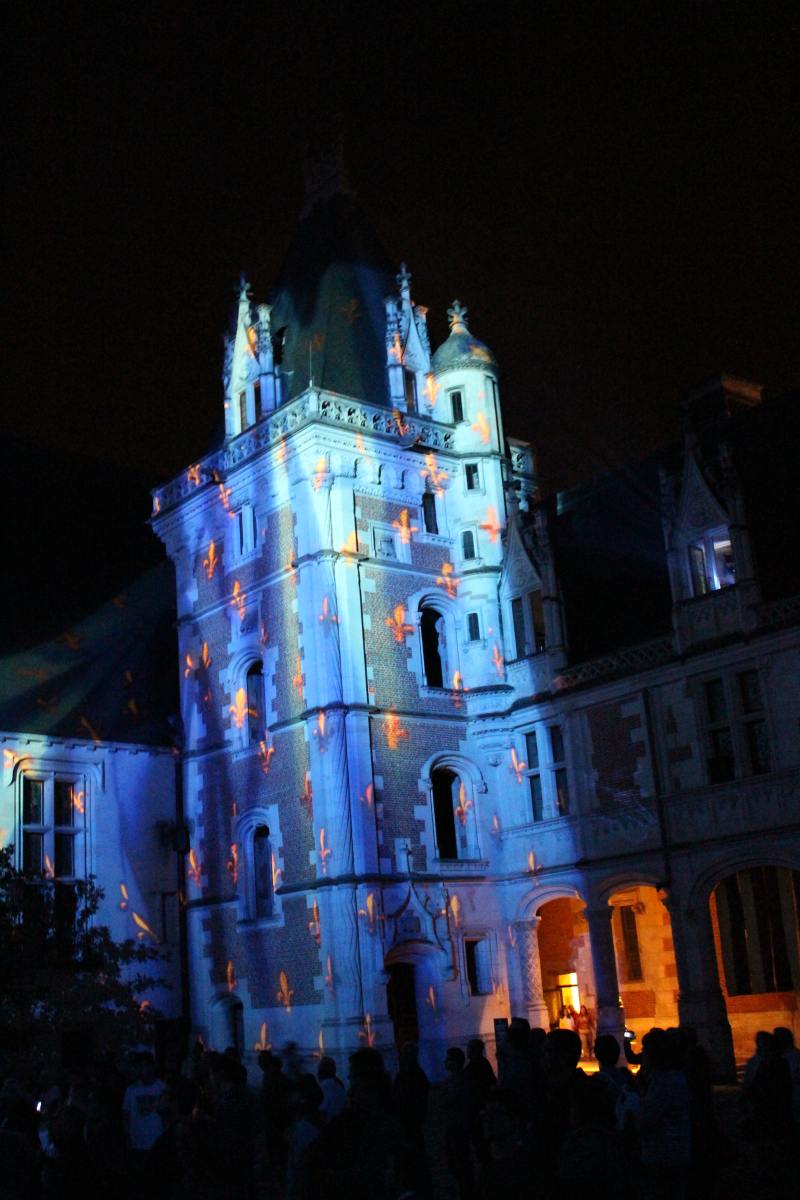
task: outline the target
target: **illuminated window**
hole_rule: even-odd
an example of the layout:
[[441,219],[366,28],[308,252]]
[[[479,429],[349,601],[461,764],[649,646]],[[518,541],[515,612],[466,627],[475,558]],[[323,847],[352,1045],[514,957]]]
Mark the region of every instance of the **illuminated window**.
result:
[[444,860],[456,860],[458,856],[455,809],[459,802],[460,779],[454,772],[446,768],[437,768],[432,773],[431,778],[435,837],[437,858]]
[[265,737],[264,686],[263,667],[260,661],[252,664],[247,671],[246,681],[247,703],[247,718],[248,740],[251,745],[255,745]]
[[53,778],[37,779],[25,777],[22,782],[22,869],[26,874],[37,875],[45,874],[57,880],[69,880],[75,877],[77,860],[76,843],[83,830],[83,799],[77,807],[75,786],[73,782]]
[[476,558],[475,547],[475,539],[473,530],[466,530],[461,533],[462,553],[463,560],[472,560]]
[[444,643],[445,639],[444,618],[439,611],[431,607],[424,607],[421,614],[420,628],[424,674],[426,686],[440,688],[444,686]]
[[700,596],[733,585],[736,581],[735,563],[730,535],[724,526],[707,532],[688,545],[689,572],[692,596]]
[[468,463],[465,467],[465,473],[466,489],[470,491],[479,489],[480,485],[478,464],[472,463]]
[[459,390],[455,390],[449,393],[453,423],[458,423],[463,422],[464,418],[462,392]]
[[436,498],[433,493],[425,492],[422,497],[422,506],[425,531],[434,534],[438,534],[438,525],[436,507]]
[[488,940],[484,938],[472,938],[466,937],[464,941],[466,972],[470,995],[488,995],[493,992],[491,969],[491,965]]
[[477,612],[471,612],[467,614],[467,640],[470,642],[476,642],[481,640],[479,616]]

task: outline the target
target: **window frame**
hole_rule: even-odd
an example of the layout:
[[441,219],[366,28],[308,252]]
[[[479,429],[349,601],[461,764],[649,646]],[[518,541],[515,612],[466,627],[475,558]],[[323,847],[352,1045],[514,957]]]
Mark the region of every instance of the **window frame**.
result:
[[[758,665],[751,662],[737,664],[722,671],[702,675],[695,680],[695,697],[700,718],[698,722],[706,781],[710,785],[729,784],[739,779],[756,778],[774,771],[774,740],[770,726],[769,711],[764,700],[764,689]],[[715,736],[727,731],[730,744],[731,774],[725,777],[715,778],[710,764],[721,756],[713,754]],[[760,725],[764,730],[765,764],[761,769],[754,769],[754,751],[752,729]],[[748,708],[743,692],[743,678],[754,673],[758,688],[759,706]],[[709,686],[719,683],[725,712],[717,718],[713,717],[708,704]]]
[[[480,562],[478,547],[479,545],[476,526],[465,526],[459,532],[459,555],[461,563],[468,563],[475,564]],[[471,558],[465,554],[464,539],[468,533],[472,539],[472,548],[473,552]]]
[[235,521],[234,558],[237,563],[248,559],[256,554],[259,548],[258,529],[255,507],[248,502],[244,502],[234,513]]
[[466,493],[483,493],[485,489],[483,485],[483,477],[480,463],[476,462],[468,462],[464,464],[464,489]]
[[[60,883],[69,884],[86,877],[87,779],[81,773],[59,770],[47,770],[38,765],[32,769],[21,773],[18,808],[19,849],[17,853],[20,870]],[[29,784],[41,784],[41,822],[26,821],[26,789]],[[56,822],[56,785],[69,787],[72,804],[70,823]],[[32,836],[38,839],[41,852],[39,869],[27,865],[27,843]],[[57,872],[59,855],[56,847],[70,844],[70,872]],[[84,798],[83,812],[75,810],[75,794],[82,790]]]
[[[448,390],[448,397],[450,408],[451,423],[456,424],[460,424],[466,422],[466,416],[464,399],[464,389],[461,387]],[[454,397],[458,397],[458,401],[460,408],[460,412],[457,416],[454,405]]]
[[[490,939],[485,933],[465,932],[462,939],[466,983],[469,996],[479,998],[494,994],[492,951]],[[471,957],[468,947],[474,947]],[[475,982],[473,987],[473,973]]]
[[[688,580],[688,593],[690,598],[696,598],[724,590],[736,584],[736,565],[729,525],[718,525],[686,538],[686,557]],[[730,548],[733,578],[729,581],[723,581],[718,568],[718,556],[715,545],[726,543]]]
[[[547,648],[546,628],[544,614],[544,602],[543,589],[541,586],[514,593],[506,598],[508,625],[512,633],[514,644],[514,661],[535,657],[545,652]],[[541,636],[537,631],[537,625],[533,596],[540,596],[541,612]],[[522,622],[523,645],[519,646],[519,636],[518,623],[515,616],[516,611],[520,611]],[[514,609],[516,604],[520,606],[518,610]]]

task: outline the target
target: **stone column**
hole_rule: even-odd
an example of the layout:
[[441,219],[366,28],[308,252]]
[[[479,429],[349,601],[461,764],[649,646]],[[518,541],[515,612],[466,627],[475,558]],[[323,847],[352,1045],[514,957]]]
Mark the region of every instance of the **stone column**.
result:
[[736,1082],[736,1070],[732,1035],[724,997],[721,989],[709,906],[687,907],[673,894],[664,901],[671,918],[678,984],[678,1009],[680,1025],[695,1028],[699,1040],[710,1056],[714,1077],[717,1082]]
[[624,1011],[620,1001],[611,922],[613,909],[607,904],[602,904],[596,907],[587,907],[584,911],[584,916],[588,924],[597,998],[596,1034],[612,1034],[619,1041],[621,1048],[625,1028]]
[[515,921],[513,927],[516,935],[520,972],[523,988],[524,1014],[532,1028],[539,1027],[549,1030],[549,1015],[544,998],[538,940],[538,929],[541,919],[538,915],[528,919]]

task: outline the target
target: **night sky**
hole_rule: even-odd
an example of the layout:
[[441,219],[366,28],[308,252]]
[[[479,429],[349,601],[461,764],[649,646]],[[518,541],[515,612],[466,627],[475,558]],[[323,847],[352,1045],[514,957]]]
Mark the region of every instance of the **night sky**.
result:
[[506,431],[538,446],[545,488],[574,483],[661,445],[676,434],[681,391],[722,370],[781,389],[798,383],[798,152],[797,29],[762,6],[725,3],[328,6],[349,13],[342,24],[307,5],[194,6],[177,1],[151,5],[17,5],[10,56],[11,128],[8,142],[11,339],[10,408],[14,431],[30,444],[86,453],[155,486],[210,448],[221,419],[221,341],[242,269],[262,299],[280,265],[301,205],[304,150],[342,113],[349,177],[394,260],[409,263],[415,300],[429,305],[433,341],[446,336],[446,307],[456,296],[469,307],[472,332],[491,346],[501,365]]

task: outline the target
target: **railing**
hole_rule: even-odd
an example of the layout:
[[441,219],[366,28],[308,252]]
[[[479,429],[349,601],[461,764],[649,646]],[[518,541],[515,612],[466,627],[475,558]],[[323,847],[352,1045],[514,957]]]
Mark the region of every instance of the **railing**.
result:
[[663,637],[623,649],[615,653],[600,657],[559,671],[552,682],[556,692],[624,674],[634,672],[663,664],[675,655],[672,637]]

